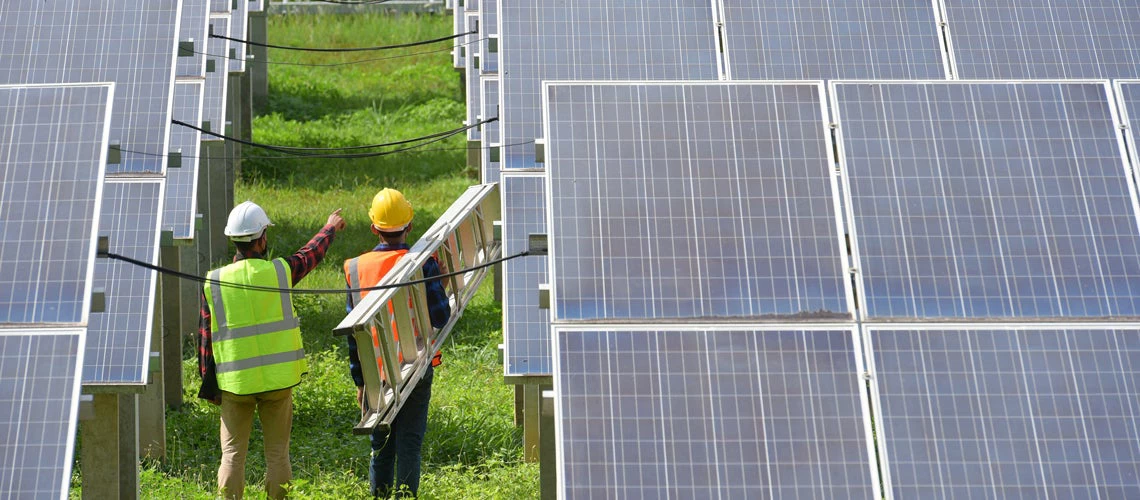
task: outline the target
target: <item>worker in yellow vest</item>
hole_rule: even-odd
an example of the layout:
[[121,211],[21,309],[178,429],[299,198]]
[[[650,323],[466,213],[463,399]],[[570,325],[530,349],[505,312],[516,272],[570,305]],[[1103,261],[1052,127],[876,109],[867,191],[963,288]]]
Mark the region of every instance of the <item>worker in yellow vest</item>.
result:
[[272,225],[264,210],[248,200],[231,210],[224,232],[238,248],[233,263],[210,272],[203,290],[199,340],[199,368],[202,381],[199,397],[221,406],[221,462],[218,473],[219,492],[226,498],[241,498],[244,490],[245,462],[255,409],[262,424],[266,467],[266,490],[270,498],[285,498],[285,486],[291,479],[289,444],[292,420],[292,388],[299,384],[307,369],[298,318],[289,293],[246,289],[225,284],[249,285],[278,290],[290,290],[321,262],[337,231],[346,226],[339,209],[329,215],[326,225],[302,248],[289,257],[266,260],[267,228]]
[[[408,494],[415,496],[418,492],[422,444],[426,429],[434,367],[440,365],[440,357],[437,353],[427,371],[412,392],[391,424],[389,432],[376,431],[371,435],[372,454],[370,464],[370,479],[373,496],[387,498],[395,485],[397,494]],[[394,189],[383,189],[374,196],[369,212],[372,232],[379,237],[379,244],[370,251],[346,262],[344,266],[347,284],[350,289],[370,288],[377,285],[380,281],[408,251],[407,237],[412,228],[413,209],[402,193]],[[441,280],[430,280],[425,285],[432,328],[442,328],[450,319],[450,305]],[[353,336],[348,336],[351,375],[357,387],[358,404],[364,405],[364,383],[358,347]],[[426,280],[441,275],[439,263],[432,257],[427,260],[422,269]],[[349,293],[348,308],[349,312],[368,292]],[[374,355],[365,359],[375,359]]]

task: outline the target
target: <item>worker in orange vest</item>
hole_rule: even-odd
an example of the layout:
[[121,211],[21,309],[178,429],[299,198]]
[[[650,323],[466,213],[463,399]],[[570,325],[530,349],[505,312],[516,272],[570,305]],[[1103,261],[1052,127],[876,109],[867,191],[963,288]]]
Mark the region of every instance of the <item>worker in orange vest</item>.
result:
[[[370,467],[371,490],[374,496],[387,497],[392,491],[394,480],[398,492],[414,496],[418,493],[422,444],[426,429],[434,367],[440,365],[440,357],[437,353],[428,369],[404,404],[391,424],[389,432],[375,431],[371,437],[372,453]],[[369,212],[371,231],[379,237],[379,244],[370,251],[345,262],[344,267],[347,283],[350,289],[370,288],[377,285],[380,281],[408,251],[407,237],[412,227],[413,208],[400,191],[387,188],[378,192],[374,197]],[[430,280],[426,285],[431,323],[434,328],[442,328],[450,318],[450,306],[441,280]],[[358,404],[364,406],[364,382],[355,338],[348,336],[348,343],[351,374],[356,385]],[[441,275],[440,263],[430,257],[423,266],[423,276],[427,279]],[[367,291],[348,294],[348,311],[367,295]]]

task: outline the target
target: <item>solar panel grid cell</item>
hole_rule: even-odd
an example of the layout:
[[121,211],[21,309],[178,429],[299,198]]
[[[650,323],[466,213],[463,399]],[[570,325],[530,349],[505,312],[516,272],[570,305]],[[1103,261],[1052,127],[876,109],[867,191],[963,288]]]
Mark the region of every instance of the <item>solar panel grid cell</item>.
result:
[[[502,147],[500,137],[501,121],[496,121],[483,125],[482,138],[482,183],[498,182],[500,174],[501,156]],[[481,88],[483,117],[487,119],[498,117],[500,108],[500,81],[496,74],[482,77],[482,90]]]
[[632,326],[620,329],[576,330],[555,327],[556,359],[555,378],[560,494],[565,497],[732,498],[877,498],[877,479],[872,472],[859,347],[851,327],[809,329],[738,327],[655,330]]
[[[499,70],[499,56],[497,52],[498,20],[498,0],[483,0],[481,4],[480,19],[480,30],[476,38],[481,40],[479,44],[481,56],[481,71],[484,75],[489,74],[497,74]],[[492,51],[494,45],[496,50]]]
[[554,320],[609,320],[743,317],[815,321],[849,319],[852,313],[845,252],[840,243],[837,189],[830,162],[831,152],[819,83],[654,83],[556,82],[547,84],[547,128],[549,135],[549,174],[551,245]]
[[[205,85],[202,115],[203,128],[218,134],[224,134],[226,121],[226,107],[228,87],[227,58],[225,59],[228,43],[224,40],[211,38],[208,45],[210,54],[217,57],[209,57],[207,64],[212,63],[214,71],[207,73]],[[210,20],[213,33],[228,36],[229,32],[229,15],[211,15]],[[221,140],[212,136],[202,135],[202,140]]]
[[[503,271],[506,278],[503,302],[504,317],[503,332],[505,343],[505,375],[510,376],[548,375],[552,374],[550,322],[549,311],[538,307],[538,285],[548,282],[547,256],[530,256],[504,263]],[[504,173],[500,182],[503,204],[503,255],[511,255],[528,250],[528,234],[546,234],[546,213],[545,178],[536,172],[521,173],[512,171]]]
[[837,83],[833,88],[845,177],[866,318],[973,319],[1024,318],[1118,318],[1140,316],[1140,245],[1134,189],[1129,181],[1114,108],[1106,83],[1000,82],[869,83]]
[[826,0],[783,0],[769,1],[723,0],[726,65],[732,79],[933,79],[947,78],[948,70],[941,41],[937,3],[930,0],[868,0],[857,2]]
[[[465,90],[466,100],[467,124],[471,125],[478,122],[481,114],[481,72],[478,66],[480,59],[478,43],[467,45],[468,55],[466,61]],[[468,30],[478,30],[479,24],[479,14],[468,13],[466,18]],[[468,129],[467,134],[468,140],[477,141],[481,138],[480,127]],[[478,35],[471,35],[470,40],[476,40]]]
[[[146,385],[157,276],[155,272],[120,261],[102,258],[96,261],[95,284],[106,291],[107,305],[103,311],[90,315],[83,371],[83,383],[103,385]],[[100,235],[109,236],[109,248],[111,252],[154,264],[158,264],[159,227],[164,181],[156,179],[143,181],[109,180],[104,187],[104,201],[99,226]]]
[[[172,230],[175,239],[193,239],[195,222],[197,213],[197,194],[200,140],[202,133],[186,127],[174,126],[171,130],[170,148],[172,152],[180,151],[182,155],[180,168],[168,170],[162,221],[163,227]],[[174,107],[172,117],[180,121],[200,126],[203,106],[205,80],[178,80],[175,85]]]
[[1016,327],[973,325],[965,327],[868,327],[867,336],[875,382],[878,433],[889,487],[895,498],[1132,498],[1140,496],[1140,404],[1140,363],[1140,330],[1135,326]]
[[113,84],[84,84],[61,86],[0,86],[0,233],[4,234],[0,246],[0,324],[59,323],[86,324],[93,269],[96,222],[93,215],[99,212],[111,119]]
[[[246,40],[248,29],[248,12],[249,4],[248,0],[235,0],[232,6],[230,25],[230,37],[240,40]],[[229,44],[230,53],[232,58],[228,62],[229,72],[245,72],[246,62],[247,45],[245,43],[236,41]]]
[[[500,4],[502,112],[502,142],[507,145],[542,138],[542,82],[558,80],[716,80],[720,75],[712,4],[706,0],[666,0],[655,2],[609,2],[601,0],[574,0],[556,3],[527,0]],[[503,152],[503,169],[543,167],[536,162],[534,145],[507,148]]]
[[85,0],[81,2],[45,2],[41,0],[6,0],[0,3],[0,83],[15,84],[117,81],[110,140],[120,143],[123,149],[147,152],[151,155],[124,155],[122,163],[107,165],[107,173],[162,173],[165,167],[170,110],[180,12],[180,0],[151,0],[143,2],[112,0]]
[[193,41],[194,47],[194,53],[188,56],[181,56],[177,58],[176,76],[183,77],[205,77],[205,56],[207,52],[209,7],[208,0],[182,0],[182,15],[178,38],[180,42]]
[[78,369],[83,341],[83,330],[0,330],[0,498],[66,498],[70,480],[79,391]]

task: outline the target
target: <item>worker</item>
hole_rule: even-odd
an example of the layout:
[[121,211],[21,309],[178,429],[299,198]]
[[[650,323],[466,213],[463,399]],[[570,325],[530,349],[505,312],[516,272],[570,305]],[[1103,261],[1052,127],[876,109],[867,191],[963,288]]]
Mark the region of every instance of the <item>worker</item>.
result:
[[[422,444],[426,430],[434,367],[440,365],[440,356],[437,352],[426,372],[405,402],[391,424],[389,432],[375,431],[371,437],[370,483],[373,496],[385,498],[393,492],[393,482],[397,494],[414,496],[418,493]],[[377,285],[384,276],[408,251],[407,237],[412,228],[413,208],[400,191],[385,188],[374,196],[369,212],[372,233],[379,237],[379,243],[370,251],[344,263],[347,284],[351,289],[368,288]],[[424,278],[430,280],[425,285],[432,328],[442,328],[450,319],[450,305],[441,281],[430,279],[441,274],[439,263],[433,257],[429,257],[422,268]],[[363,376],[355,339],[349,335],[348,342],[351,374],[357,388],[357,399],[363,411],[365,403]],[[348,306],[349,312],[368,292],[349,293]]]
[[230,213],[224,232],[235,244],[237,251],[232,264],[210,271],[202,294],[199,345],[199,369],[202,381],[199,397],[221,407],[220,435],[222,456],[218,472],[218,489],[224,498],[241,498],[243,494],[246,457],[255,408],[263,430],[266,467],[265,487],[269,498],[285,498],[285,485],[292,479],[289,446],[292,419],[292,388],[298,385],[307,370],[298,319],[289,292],[257,291],[217,283],[232,283],[281,290],[291,289],[322,261],[337,232],[346,226],[339,209],[329,215],[325,226],[302,248],[288,257],[266,261],[267,228],[273,225],[263,209],[249,200],[236,206]]

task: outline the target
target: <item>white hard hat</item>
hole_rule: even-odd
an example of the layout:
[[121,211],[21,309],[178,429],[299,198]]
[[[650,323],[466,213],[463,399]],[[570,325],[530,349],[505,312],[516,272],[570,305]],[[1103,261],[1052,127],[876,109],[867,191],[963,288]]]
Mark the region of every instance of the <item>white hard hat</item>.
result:
[[264,210],[259,206],[251,201],[246,201],[236,206],[230,213],[223,233],[233,241],[244,242],[254,241],[260,238],[265,228],[273,225]]

